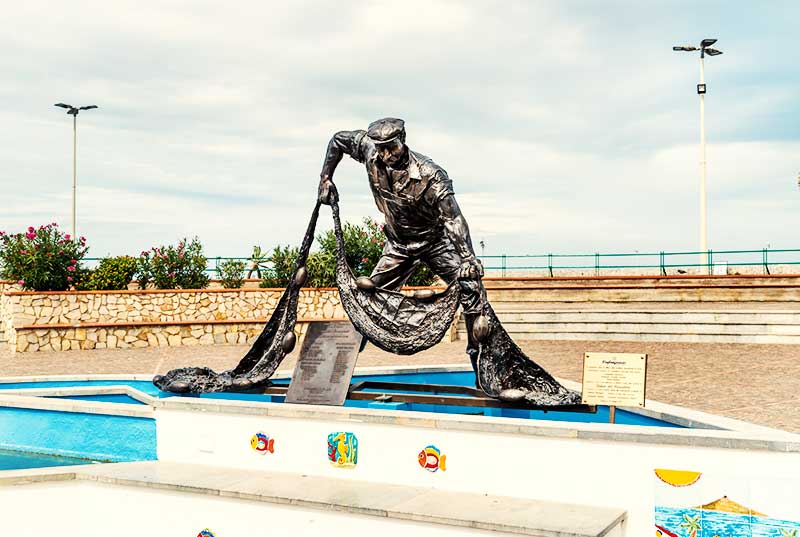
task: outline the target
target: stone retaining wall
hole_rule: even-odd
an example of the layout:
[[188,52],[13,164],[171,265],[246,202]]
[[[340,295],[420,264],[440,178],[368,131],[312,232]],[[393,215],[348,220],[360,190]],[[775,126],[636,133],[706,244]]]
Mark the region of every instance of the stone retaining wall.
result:
[[[132,290],[128,291],[22,292],[14,282],[0,282],[0,350],[5,343],[12,352],[55,350],[233,343],[248,343],[260,332],[280,298],[283,289]],[[494,303],[579,302],[774,302],[777,309],[793,309],[800,300],[800,275],[790,277],[782,276],[696,278],[637,278],[626,280],[615,278],[563,280],[503,279],[486,278],[489,299]],[[298,323],[346,318],[335,289],[305,289],[299,294]],[[450,337],[456,338],[455,324]]]
[[[4,341],[12,352],[30,352],[42,350],[57,350],[233,343],[246,343],[258,335],[280,299],[283,289],[243,289],[174,290],[59,292],[33,293],[11,289],[6,283],[4,292],[0,290],[0,344]],[[298,322],[341,319],[346,317],[340,305],[336,289],[305,289],[300,292],[298,308]]]
[[[4,293],[13,311],[14,326],[37,325],[104,323],[126,323],[155,322],[162,323],[221,320],[247,320],[267,318],[277,304],[283,291],[276,289],[219,290],[173,290],[66,292],[36,293],[12,291]],[[300,292],[297,316],[320,319],[344,316],[339,304],[338,292],[334,289],[307,289]]]
[[[13,350],[17,352],[58,351],[115,348],[127,348],[227,344],[241,344],[252,343],[262,330],[264,323],[253,323],[164,325],[148,326],[124,325],[119,326],[89,327],[28,328],[17,331]],[[304,335],[307,323],[299,323],[296,329],[298,339]]]

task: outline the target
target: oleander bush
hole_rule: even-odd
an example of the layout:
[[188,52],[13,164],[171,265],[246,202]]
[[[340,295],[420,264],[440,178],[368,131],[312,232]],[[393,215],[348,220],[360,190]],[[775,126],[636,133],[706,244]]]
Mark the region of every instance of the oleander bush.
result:
[[202,289],[208,286],[209,278],[205,272],[207,259],[203,254],[202,245],[197,237],[189,241],[185,238],[179,241],[177,246],[172,245],[155,247],[148,251],[142,251],[137,261],[137,268],[136,273],[139,283],[139,287],[143,289],[151,284],[158,289]]
[[262,269],[262,280],[259,287],[266,288],[283,288],[287,286],[292,276],[298,255],[298,247],[284,246],[276,246],[268,260],[272,265]]
[[[383,225],[370,218],[364,217],[362,226],[346,223],[342,228],[345,247],[345,257],[349,265],[357,276],[369,276],[377,264],[382,254],[386,240],[383,230]],[[437,278],[425,264],[421,263],[405,284],[412,286],[430,286]],[[330,230],[317,237],[321,252],[330,254],[335,269],[336,240],[334,231]],[[325,286],[335,286],[335,272],[333,276]]]
[[231,289],[236,288],[241,288],[243,285],[244,277],[244,273],[246,265],[244,261],[234,260],[230,259],[220,263],[217,269],[218,276],[223,287]]
[[119,256],[117,257],[109,257],[101,259],[97,268],[92,270],[88,270],[83,278],[75,287],[79,290],[127,290],[129,284],[132,280],[137,270],[137,259],[130,256]]
[[0,277],[14,281],[27,290],[42,291],[64,291],[81,281],[85,271],[80,263],[88,251],[85,237],[76,238],[62,232],[55,222],[37,228],[29,227],[26,232],[10,234],[0,231]]
[[[382,225],[369,218],[363,218],[363,225],[345,223],[342,229],[345,247],[345,258],[356,276],[370,276],[382,254],[386,239],[382,229]],[[336,242],[334,230],[330,230],[316,236],[321,250],[310,254],[307,262],[309,287],[335,287],[336,253]],[[298,248],[277,246],[274,250],[270,259],[272,266],[263,271],[261,287],[286,287],[293,273],[298,254]],[[436,278],[427,266],[420,264],[414,274],[409,278],[407,285],[427,286],[432,284]]]

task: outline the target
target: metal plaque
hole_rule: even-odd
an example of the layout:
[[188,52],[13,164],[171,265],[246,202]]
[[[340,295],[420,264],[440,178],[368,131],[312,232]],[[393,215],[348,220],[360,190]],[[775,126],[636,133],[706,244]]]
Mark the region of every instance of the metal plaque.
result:
[[583,372],[582,403],[593,405],[610,405],[628,407],[644,407],[645,403],[647,354],[615,353],[585,353]]
[[292,403],[331,405],[342,406],[345,401],[354,369],[362,337],[349,321],[326,321],[310,323],[302,345],[300,355],[295,367],[291,383],[288,389],[285,402]]

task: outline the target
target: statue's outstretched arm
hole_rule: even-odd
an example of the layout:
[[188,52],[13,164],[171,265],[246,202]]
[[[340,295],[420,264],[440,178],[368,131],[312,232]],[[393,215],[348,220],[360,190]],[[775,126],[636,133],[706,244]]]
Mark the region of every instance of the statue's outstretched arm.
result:
[[335,171],[344,154],[347,154],[356,160],[363,163],[365,160],[365,149],[364,145],[365,131],[361,130],[354,131],[341,131],[335,134],[331,139],[328,145],[320,176],[319,195],[319,200],[323,203],[330,204],[331,200],[331,196],[336,196],[336,192],[332,182]]
[[453,195],[448,195],[439,202],[440,212],[446,232],[462,260],[462,265],[459,278],[478,279],[483,276],[483,267],[475,255],[467,223]]

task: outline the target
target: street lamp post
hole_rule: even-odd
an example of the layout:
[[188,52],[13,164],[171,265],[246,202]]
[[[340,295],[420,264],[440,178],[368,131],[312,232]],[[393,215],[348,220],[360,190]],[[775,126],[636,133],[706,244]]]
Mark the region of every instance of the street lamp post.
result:
[[706,92],[706,86],[704,76],[704,59],[705,55],[714,56],[722,54],[720,50],[710,47],[718,40],[714,39],[703,39],[699,47],[689,46],[674,46],[672,50],[689,52],[700,51],[700,80],[697,86],[697,92],[700,97],[700,170],[701,174],[700,185],[700,261],[702,265],[708,266],[707,202],[706,183],[706,152],[704,99]]
[[58,103],[53,106],[67,109],[67,114],[73,116],[73,172],[72,195],[72,240],[77,240],[76,225],[76,184],[77,162],[76,156],[77,154],[77,132],[76,121],[78,113],[83,110],[95,109],[99,106],[93,105],[78,107],[63,103]]

